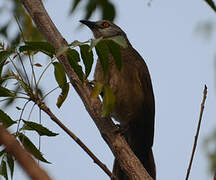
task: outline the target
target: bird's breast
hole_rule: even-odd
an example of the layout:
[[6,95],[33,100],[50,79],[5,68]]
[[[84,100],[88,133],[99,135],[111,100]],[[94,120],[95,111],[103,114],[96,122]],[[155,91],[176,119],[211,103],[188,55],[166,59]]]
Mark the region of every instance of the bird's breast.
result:
[[123,63],[122,67],[120,71],[116,68],[116,66],[112,57],[110,57],[109,62],[110,60],[108,71],[106,76],[104,79],[103,72],[100,62],[98,60],[95,72],[95,80],[100,82],[104,82],[104,80],[111,87],[116,98],[116,103],[112,113],[112,116],[123,125],[128,123],[129,120],[133,118],[142,105],[143,103],[144,98],[144,94],[142,90],[142,86],[140,80],[139,73],[135,67],[137,66],[133,64],[137,61],[133,62],[130,60],[125,60],[125,58],[123,55]]

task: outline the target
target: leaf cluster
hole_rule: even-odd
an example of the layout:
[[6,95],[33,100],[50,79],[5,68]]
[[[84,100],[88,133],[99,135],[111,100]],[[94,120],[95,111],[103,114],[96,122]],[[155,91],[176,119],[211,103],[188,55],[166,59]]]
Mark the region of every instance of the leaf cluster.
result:
[[[58,134],[51,131],[45,127],[40,124],[34,122],[22,120],[24,124],[22,128],[21,128],[15,133],[13,133],[14,137],[18,139],[20,143],[24,146],[26,150],[32,154],[35,158],[43,162],[48,163],[49,163],[44,157],[42,153],[40,151],[28,137],[22,133],[22,131],[27,130],[31,131],[35,131],[41,136],[49,136],[49,137],[58,135]],[[13,177],[14,169],[14,165],[15,159],[10,154],[5,151],[5,149],[2,149],[0,152],[1,161],[0,168],[0,175],[4,177],[6,179],[8,179],[8,175],[7,166],[9,169],[11,178]],[[0,121],[6,128],[10,127],[15,124],[16,124],[17,126],[18,122],[11,119],[4,111],[0,109]]]
[[[15,0],[11,1],[3,0],[3,2],[0,6],[0,16],[4,16],[6,12],[9,18],[7,22],[2,25],[0,25],[0,35],[4,37],[10,45],[14,47],[20,43],[21,37],[23,40],[23,38],[27,41],[39,41],[43,40],[43,38],[41,34],[33,24],[33,23],[30,17],[24,9],[20,1],[19,0]],[[77,0],[71,0],[71,7],[69,13],[69,15],[73,14],[83,2],[85,15],[84,13],[84,19],[88,19],[92,17],[92,16],[95,12],[95,10],[97,10],[101,11],[101,19],[105,19],[108,20],[113,21],[116,15],[116,12],[114,4],[109,0],[89,0],[85,1]],[[20,28],[14,33],[14,36],[10,37],[8,32],[9,28],[15,24],[16,20]],[[22,30],[22,33],[19,33],[19,29]],[[11,6],[14,8],[9,8]]]
[[[106,75],[109,65],[109,56],[113,56],[117,67],[120,71],[122,65],[121,52],[121,48],[127,47],[125,39],[121,37],[115,37],[108,39],[97,39],[84,42],[75,41],[67,47],[57,50],[50,44],[48,42],[38,41],[27,41],[24,45],[11,49],[9,48],[5,48],[4,44],[1,44],[0,55],[0,103],[7,100],[20,98],[25,101],[24,107],[15,107],[20,113],[20,118],[16,121],[14,120],[0,108],[0,122],[7,128],[16,125],[18,130],[13,134],[25,148],[28,151],[37,159],[48,164],[50,162],[45,159],[43,155],[30,139],[30,138],[25,135],[25,131],[35,132],[40,136],[48,136],[50,137],[58,135],[42,125],[42,124],[23,119],[23,113],[28,103],[32,101],[36,104],[43,103],[45,98],[56,89],[60,87],[61,91],[58,97],[56,105],[59,109],[66,99],[69,92],[69,84],[63,67],[60,63],[56,61],[56,57],[60,56],[64,52],[66,55],[71,67],[77,75],[82,83],[88,83],[88,77],[91,72],[94,59],[93,50],[94,47],[96,53],[99,58],[104,71],[104,75]],[[102,117],[106,117],[111,113],[115,103],[115,96],[113,93],[111,88],[104,82],[95,82],[91,97],[92,98],[96,98],[103,92],[103,96]],[[58,85],[59,86],[46,94],[40,93],[39,87],[40,81],[46,71],[50,66],[54,66],[54,76]],[[5,179],[8,179],[8,173],[7,169],[10,169],[11,177],[13,176],[14,166],[14,158],[12,157],[3,149],[0,153],[1,158],[0,173]],[[50,62],[42,71],[38,79],[36,77],[34,72],[37,67],[43,68],[40,63],[34,63],[33,58],[36,53],[40,52],[46,55],[50,58]],[[25,55],[31,64],[32,74],[28,74],[26,70],[26,66],[23,62]],[[15,92],[8,87],[8,84],[11,84],[10,80],[13,80],[17,84],[19,91]],[[20,61],[23,73],[22,74],[16,63],[18,58]],[[4,70],[4,68],[9,65],[13,67],[13,69]],[[23,96],[18,96],[19,93]],[[29,80],[31,76],[33,79]],[[83,72],[83,66],[85,70]]]

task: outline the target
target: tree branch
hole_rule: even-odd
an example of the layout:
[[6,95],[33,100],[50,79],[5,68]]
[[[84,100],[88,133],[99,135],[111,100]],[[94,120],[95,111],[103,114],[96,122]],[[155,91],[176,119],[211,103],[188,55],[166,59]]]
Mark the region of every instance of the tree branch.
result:
[[93,160],[99,167],[101,167],[108,176],[112,177],[112,174],[106,166],[106,165],[101,162],[90,150],[79,138],[64,125],[52,112],[46,105],[46,104],[40,102],[38,103],[37,103],[40,109],[42,110],[47,114],[48,114],[51,119],[57,124],[79,145]]
[[196,149],[198,139],[201,123],[202,117],[204,109],[206,97],[207,97],[207,86],[205,85],[203,93],[203,99],[201,105],[200,114],[198,124],[196,133],[194,141],[194,143],[192,151],[191,157],[187,171],[186,178],[185,180],[188,180],[190,172],[192,165],[193,160],[195,151]]
[[[131,180],[153,180],[148,174],[141,163],[131,150],[127,144],[125,140],[119,133],[117,135],[116,131],[117,129],[114,124],[110,118],[101,118],[101,103],[99,98],[91,99],[90,97],[91,91],[91,87],[86,84],[82,84],[79,80],[76,74],[75,74],[68,61],[65,54],[58,57],[59,62],[62,64],[68,76],[71,83],[81,98],[84,104],[86,109],[94,121],[100,132],[102,136],[109,146],[114,155],[118,160],[120,165],[125,172]],[[61,35],[48,15],[43,5],[41,0],[20,0],[23,4],[27,10],[34,21],[37,27],[44,37],[49,42],[57,49],[67,46],[67,42],[65,40]]]
[[213,0],[204,0],[212,9],[215,13],[216,11],[216,6]]
[[2,144],[6,147],[6,151],[15,157],[21,166],[30,177],[34,180],[51,180],[51,179],[44,170],[42,170],[31,156],[19,143],[14,137],[14,136],[9,133],[1,124],[0,126],[0,142],[1,146]]

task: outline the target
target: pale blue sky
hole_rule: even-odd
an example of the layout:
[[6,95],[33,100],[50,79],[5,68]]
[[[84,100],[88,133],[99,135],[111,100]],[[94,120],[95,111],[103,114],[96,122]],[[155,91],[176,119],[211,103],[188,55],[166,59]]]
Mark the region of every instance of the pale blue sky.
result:
[[[215,113],[216,102],[215,75],[215,66],[214,59],[216,52],[215,36],[208,42],[194,32],[199,22],[210,20],[216,23],[215,18],[216,14],[202,0],[181,1],[165,0],[161,1],[153,0],[150,7],[147,5],[148,1],[138,1],[112,0],[116,5],[117,14],[116,23],[126,32],[131,43],[135,47],[145,60],[149,68],[151,74],[156,101],[156,115],[155,138],[153,149],[155,156],[158,180],[170,179],[181,180],[185,178],[187,168],[191,152],[200,109],[204,84],[208,85],[208,95],[198,145],[198,150],[195,154],[195,159],[192,168],[190,179],[205,180],[209,180],[213,178],[208,175],[207,159],[204,151],[203,144],[204,139],[216,128]],[[59,136],[52,138],[42,138],[42,151],[44,155],[53,164],[43,166],[55,180],[88,179],[100,180],[109,178],[85,153],[84,151],[44,114],[42,122],[52,130],[59,133]],[[113,157],[108,147],[104,142],[75,91],[71,88],[69,97],[59,111],[55,106],[56,98],[59,92],[56,92],[48,98],[48,104],[56,115],[82,140],[110,169],[112,169]],[[83,16],[83,5],[79,6],[75,14],[69,17],[67,16],[70,6],[71,0],[58,1],[56,0],[46,0],[45,5],[48,12],[59,30],[68,42],[75,40],[84,41],[92,37],[90,30],[85,27],[79,28],[79,21]],[[46,90],[56,86],[55,81],[51,76],[53,75],[52,67],[47,74],[43,82]],[[28,179],[20,169],[16,167],[15,179]],[[99,20],[99,11],[91,20]],[[36,120],[36,113],[31,120]],[[37,62],[46,61],[41,58]]]

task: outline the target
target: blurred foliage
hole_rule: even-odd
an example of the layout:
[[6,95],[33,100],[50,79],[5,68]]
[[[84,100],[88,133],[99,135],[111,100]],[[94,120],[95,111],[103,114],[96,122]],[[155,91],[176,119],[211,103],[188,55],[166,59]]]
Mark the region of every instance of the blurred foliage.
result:
[[204,148],[210,163],[210,166],[209,166],[211,173],[215,174],[216,170],[216,142],[215,144],[216,140],[216,131],[215,131],[205,139],[204,144]]
[[[213,133],[209,133],[212,134],[208,136],[204,142],[204,148],[207,158],[208,156],[209,162],[209,168],[211,172],[214,176],[214,179],[216,179],[216,129]],[[194,31],[203,37],[208,40],[212,40],[213,38],[213,34],[215,33],[216,27],[215,22],[208,20],[198,23],[198,24],[195,30],[197,31]],[[216,14],[216,6],[213,0],[204,0],[210,7]],[[216,58],[215,61],[216,63]]]
[[210,20],[205,20],[207,21],[202,21],[198,23],[197,24],[195,28],[195,33],[196,33],[202,37],[207,40],[211,40],[216,29],[216,25],[215,22],[214,22]]
[[[22,39],[23,37],[25,41],[39,41],[43,39],[41,34],[40,33],[35,27],[30,17],[24,9],[22,5],[19,0],[13,0],[9,1],[7,0],[3,0],[2,5],[0,8],[0,16],[2,16],[3,17],[6,13],[9,17],[8,22],[4,23],[6,24],[0,25],[0,36],[2,36],[7,40],[9,45],[13,47],[14,47],[19,44],[21,37]],[[18,28],[14,28],[15,32],[13,32],[13,36],[11,37],[8,32],[9,28],[14,25],[15,23],[17,27]],[[20,23],[17,26],[16,21]],[[21,36],[20,30],[22,33],[22,37]]]
[[[113,3],[110,2],[110,0],[87,0],[85,3],[85,8],[84,13],[85,11],[84,19],[88,20],[94,13],[96,9],[100,10],[101,12],[101,19],[113,21],[116,15],[115,7]],[[72,0],[72,4],[70,12],[70,14],[74,13],[77,8],[83,1],[79,0]]]
[[[43,38],[41,34],[35,27],[30,17],[23,7],[19,0],[1,0],[2,2],[0,6],[0,17],[4,17],[6,13],[9,18],[8,17],[8,21],[3,24],[0,23],[0,36],[4,37],[9,45],[9,46],[14,47],[19,44],[21,38],[24,38],[25,41],[39,41],[43,40]],[[69,14],[70,15],[72,15],[78,8],[82,1],[86,4],[82,4],[85,6],[84,13],[84,19],[88,19],[92,17],[92,16],[95,12],[95,10],[99,10],[101,13],[101,19],[105,19],[108,20],[113,21],[116,15],[115,6],[109,1],[111,0],[87,0],[86,2],[79,0],[71,0],[71,8]],[[9,34],[9,30],[15,23],[15,21],[19,22],[19,28],[16,23],[17,29],[13,28],[15,32],[13,32],[13,36]],[[20,31],[22,31],[22,37],[20,32]]]

